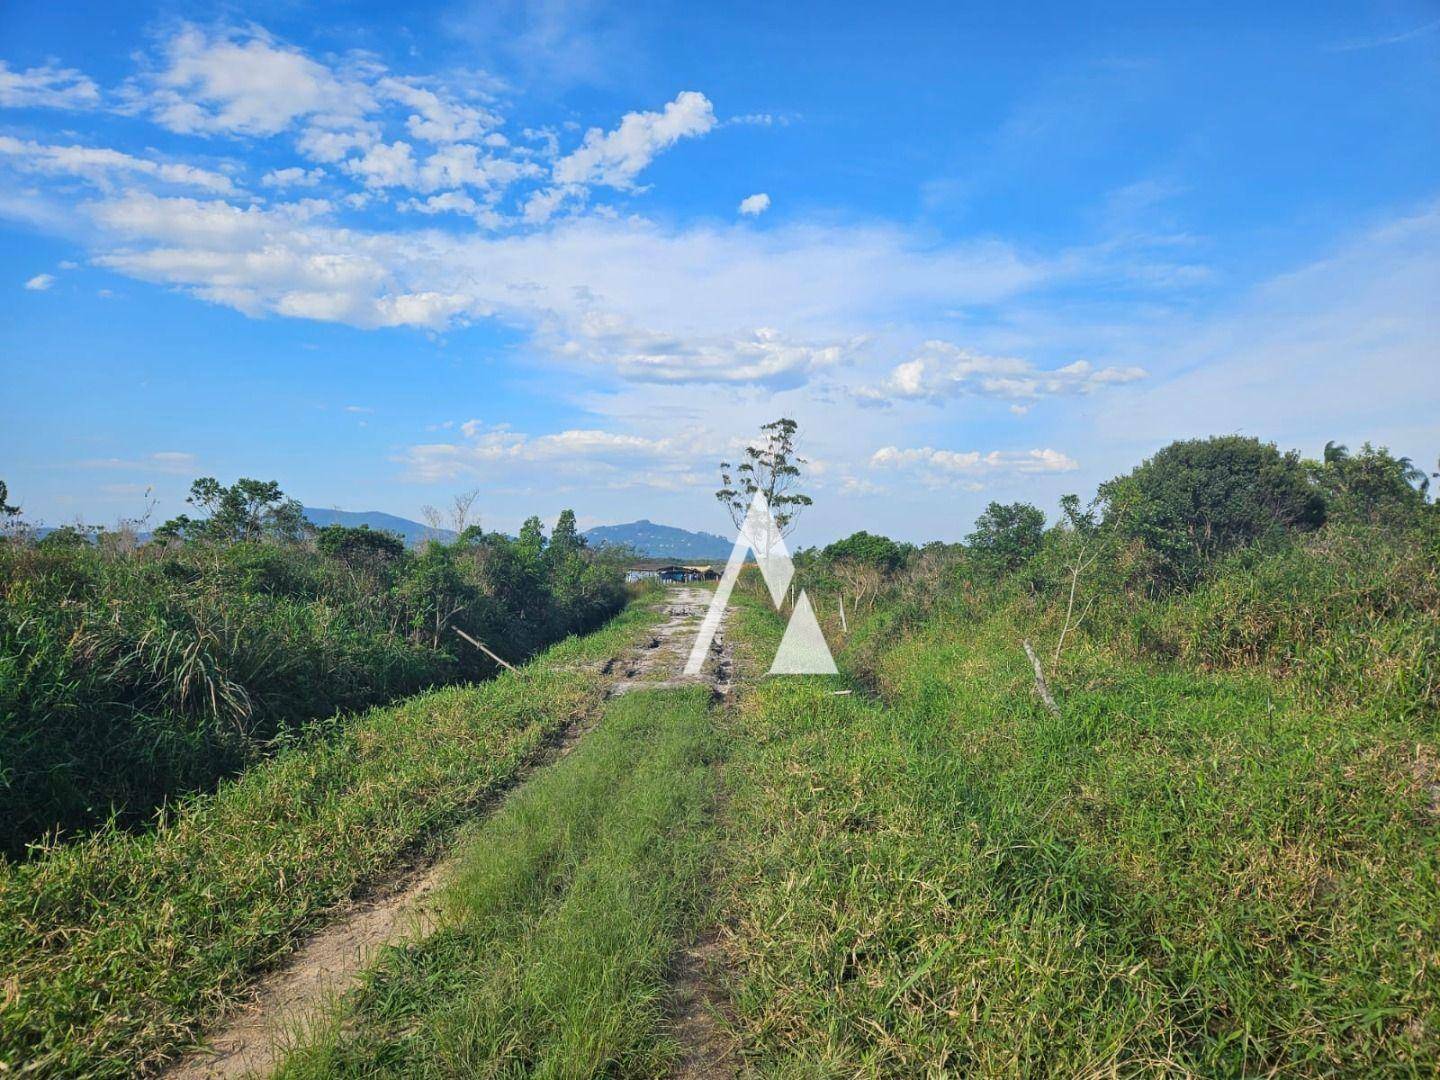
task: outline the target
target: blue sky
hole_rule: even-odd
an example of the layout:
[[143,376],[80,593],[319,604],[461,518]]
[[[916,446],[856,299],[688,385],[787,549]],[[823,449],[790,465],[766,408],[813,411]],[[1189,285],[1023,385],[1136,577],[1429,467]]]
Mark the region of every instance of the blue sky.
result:
[[453,4],[257,5],[9,5],[0,18],[0,346],[8,409],[0,435],[0,474],[32,520],[112,522],[156,498],[156,519],[179,512],[193,476],[273,478],[309,504],[417,515],[473,487],[487,527],[574,507],[584,525],[639,518],[725,532],[713,468],[776,415],[800,420],[816,504],[794,539],[805,545],[862,527],[910,539],[961,537],[989,499],[1054,502],[1120,472],[1175,437],[1244,431],[1315,455],[1327,439],[1380,442],[1429,465],[1440,451],[1440,4],[1250,5],[753,5]]

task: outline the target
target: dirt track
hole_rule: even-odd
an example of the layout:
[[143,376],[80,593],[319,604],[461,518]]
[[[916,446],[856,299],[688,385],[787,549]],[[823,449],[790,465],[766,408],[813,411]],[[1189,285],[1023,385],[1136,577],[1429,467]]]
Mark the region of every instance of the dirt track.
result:
[[[410,869],[372,892],[368,898],[339,911],[334,921],[304,942],[281,967],[261,978],[250,1003],[208,1034],[205,1048],[192,1053],[162,1074],[170,1080],[219,1080],[269,1072],[280,1062],[288,1041],[333,999],[354,985],[379,949],[385,945],[426,936],[435,926],[432,896],[447,876],[448,860]],[[599,675],[610,682],[606,697],[633,690],[710,683],[718,693],[728,692],[731,666],[722,624],[701,678],[687,678],[680,674],[712,593],[695,585],[667,589],[665,619],[638,649],[607,660]],[[567,727],[527,772],[526,776],[566,755],[589,728],[584,720]]]

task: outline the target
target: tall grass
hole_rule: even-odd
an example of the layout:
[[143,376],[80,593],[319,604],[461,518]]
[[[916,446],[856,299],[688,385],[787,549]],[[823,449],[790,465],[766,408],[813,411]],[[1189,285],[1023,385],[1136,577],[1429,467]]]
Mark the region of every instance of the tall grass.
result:
[[593,673],[601,659],[635,643],[656,618],[645,599],[598,633],[560,643],[520,671],[479,685],[443,689],[356,717],[325,737],[289,747],[211,793],[172,804],[152,831],[137,835],[109,827],[23,862],[0,866],[0,1068],[46,1076],[126,1077],[154,1068],[244,992],[256,971],[281,957],[339,901],[444,835],[516,773],[564,723],[598,708],[603,690]]
[[[1433,714],[1407,709],[1407,683],[1357,692],[1361,705],[1269,672],[1200,670],[1189,661],[1135,654],[1130,638],[1084,635],[1064,661],[1060,718],[1037,706],[1019,637],[1045,629],[1045,606],[1028,590],[997,597],[988,611],[932,609],[906,633],[877,646],[861,626],[852,636],[870,664],[872,695],[833,696],[820,680],[771,680],[743,697],[729,768],[726,912],[737,1026],[757,1074],[795,1076],[1424,1075],[1440,1060],[1440,986],[1429,974],[1440,959],[1440,830],[1433,793],[1440,778]],[[744,632],[774,646],[782,624],[763,601],[742,593]]]
[[494,664],[451,633],[434,633],[435,610],[514,661],[564,635],[594,627],[624,604],[623,584],[617,569],[598,565],[582,586],[561,592],[559,567],[521,562],[505,549],[441,547],[394,562],[352,565],[300,547],[261,543],[106,552],[83,547],[61,551],[0,542],[0,855],[19,856],[46,833],[70,835],[113,818],[122,825],[145,823],[168,798],[211,786],[294,738],[307,722],[363,708],[430,686],[493,674]]
[[666,1032],[667,976],[672,960],[696,924],[713,831],[710,818],[717,744],[709,718],[707,689],[631,693],[608,706],[600,725],[570,755],[522,788],[460,848],[453,880],[444,895],[445,925],[431,939],[390,952],[371,974],[365,987],[314,1043],[293,1054],[278,1075],[289,1078],[343,1075],[485,1077],[649,1077],[665,1075],[677,1052]]
[[1333,526],[1312,537],[1281,545],[1244,552],[1219,564],[1197,590],[1136,611],[1131,625],[1141,647],[1204,669],[1260,667],[1352,705],[1375,701],[1408,714],[1440,710],[1440,534]]

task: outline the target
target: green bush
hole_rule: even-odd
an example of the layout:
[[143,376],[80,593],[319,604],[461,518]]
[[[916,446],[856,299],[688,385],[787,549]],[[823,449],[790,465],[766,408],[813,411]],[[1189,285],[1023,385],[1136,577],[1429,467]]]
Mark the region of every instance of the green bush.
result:
[[121,824],[140,823],[176,794],[207,788],[299,734],[308,722],[365,707],[433,685],[490,676],[497,665],[453,633],[463,629],[513,664],[560,637],[592,628],[623,607],[626,595],[620,566],[579,549],[550,562],[497,535],[410,552],[355,529],[325,551],[267,541],[148,545],[131,554],[81,546],[0,544],[0,853],[16,856],[43,834],[89,828],[115,815]]
[[1209,562],[1238,548],[1286,530],[1314,530],[1326,520],[1323,495],[1313,487],[1297,452],[1280,453],[1273,444],[1249,437],[1223,436],[1173,442],[1129,473],[1101,485],[1100,492],[1107,502],[1107,518],[1121,533],[1140,542],[1154,559],[1156,580],[1163,585],[1190,585],[1199,579]]
[[882,535],[874,535],[862,530],[829,545],[823,549],[823,555],[833,561],[848,560],[876,567],[886,571],[894,571],[904,562],[904,552],[899,544]]
[[1042,511],[1028,503],[1002,504],[992,501],[976,522],[975,530],[966,538],[976,564],[996,575],[1014,572],[1041,550],[1046,517]]

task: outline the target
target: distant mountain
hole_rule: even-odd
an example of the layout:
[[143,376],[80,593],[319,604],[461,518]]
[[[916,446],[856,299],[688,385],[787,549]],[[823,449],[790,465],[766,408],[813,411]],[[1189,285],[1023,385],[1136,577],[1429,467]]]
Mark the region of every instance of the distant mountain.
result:
[[433,529],[426,525],[394,515],[377,511],[358,512],[304,507],[304,515],[314,526],[321,527],[337,524],[353,527],[365,525],[373,529],[394,533],[402,537],[407,545],[414,546],[427,539],[452,540],[456,535],[453,531],[445,529]]
[[595,527],[584,532],[585,539],[593,546],[627,546],[635,549],[643,556],[704,560],[727,559],[731,551],[734,541],[715,534],[689,531],[681,528],[657,524],[645,519],[629,523]]

